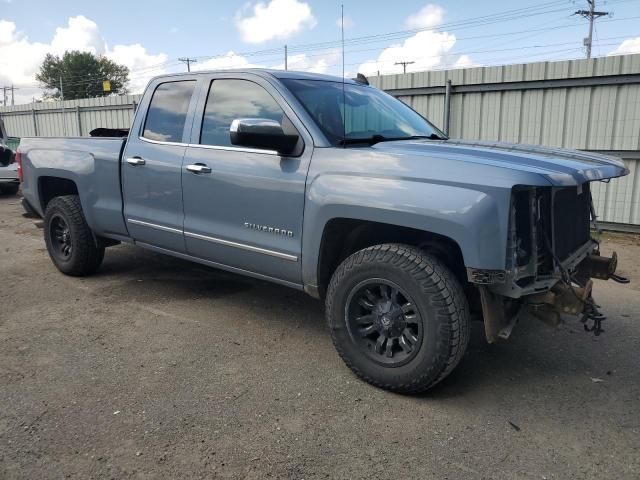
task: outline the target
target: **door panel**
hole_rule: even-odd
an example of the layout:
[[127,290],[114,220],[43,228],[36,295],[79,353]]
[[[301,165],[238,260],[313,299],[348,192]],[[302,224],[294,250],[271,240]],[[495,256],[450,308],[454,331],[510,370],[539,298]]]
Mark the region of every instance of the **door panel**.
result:
[[[183,177],[184,225],[186,249],[189,254],[212,261],[295,283],[301,284],[301,248],[305,185],[312,149],[308,148],[298,157],[283,157],[271,151],[240,148],[230,145],[228,129],[234,118],[266,118],[282,120],[285,114],[290,119],[295,115],[269,84],[259,79],[215,78],[211,85],[216,85],[201,100],[196,111],[196,118],[205,120],[195,128],[183,164]],[[201,165],[211,169],[209,173],[194,172],[186,168],[190,166]],[[311,143],[302,133],[303,141]],[[200,145],[201,130],[204,145]],[[302,127],[293,123],[300,132]]]
[[125,215],[130,236],[138,241],[181,252],[185,251],[182,229],[183,216],[181,175],[185,146],[156,144],[139,140],[127,150],[125,159],[139,157],[146,163],[140,165],[132,165],[125,160],[122,166]]
[[184,225],[186,247],[189,254],[220,263],[294,282],[300,282],[300,259],[303,205],[306,169],[301,168],[301,159],[283,158],[276,155],[212,149],[193,146],[188,148],[185,161],[204,164],[212,169],[210,174],[191,173],[185,169],[183,175],[185,215]]
[[140,119],[136,117],[130,138],[125,149],[122,167],[124,213],[129,233],[134,240],[179,252],[185,252],[183,230],[182,177],[182,163],[187,144],[183,142],[190,132],[195,103],[192,99],[196,83],[192,80],[179,80],[160,83],[149,87],[153,94],[150,100],[144,98],[140,108],[148,107],[146,118]]

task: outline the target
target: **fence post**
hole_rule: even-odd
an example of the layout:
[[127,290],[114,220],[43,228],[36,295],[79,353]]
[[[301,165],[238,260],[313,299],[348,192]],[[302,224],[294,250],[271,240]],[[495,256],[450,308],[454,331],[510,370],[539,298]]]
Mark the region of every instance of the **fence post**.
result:
[[76,105],[76,115],[78,131],[78,134],[80,137],[83,136],[82,129],[82,125],[81,118],[80,109],[79,105]]
[[450,124],[451,99],[452,81],[448,79],[445,86],[444,111],[444,127],[443,127],[445,135],[449,136]]
[[31,112],[32,112],[33,128],[34,132],[34,136],[38,136],[37,120],[37,116],[35,108],[32,107]]

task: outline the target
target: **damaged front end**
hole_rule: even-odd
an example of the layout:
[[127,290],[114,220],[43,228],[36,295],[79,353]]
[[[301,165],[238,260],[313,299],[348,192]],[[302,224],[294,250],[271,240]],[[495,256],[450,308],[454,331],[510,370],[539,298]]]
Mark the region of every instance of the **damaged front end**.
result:
[[586,329],[597,334],[602,333],[601,323],[604,319],[592,297],[592,278],[624,282],[628,281],[615,274],[618,256],[605,257],[600,254],[598,242],[591,237],[591,228],[596,219],[593,208],[589,182],[578,186],[564,187],[515,187],[512,191],[507,248],[506,271],[468,269],[468,280],[478,285],[487,341],[491,343],[508,337],[516,323],[524,317],[539,319],[551,325],[559,325],[562,314],[581,316]]

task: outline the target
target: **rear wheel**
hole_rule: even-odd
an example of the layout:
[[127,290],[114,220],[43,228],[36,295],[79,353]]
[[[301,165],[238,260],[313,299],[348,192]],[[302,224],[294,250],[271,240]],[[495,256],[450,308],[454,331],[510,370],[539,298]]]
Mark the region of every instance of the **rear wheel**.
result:
[[73,276],[83,276],[88,275],[96,271],[102,262],[104,255],[104,247],[97,246],[91,231],[84,217],[78,195],[69,195],[53,198],[47,206],[44,219],[44,233],[46,246],[52,261],[61,272]]
[[326,313],[334,344],[346,364],[362,379],[381,388],[408,394],[425,391],[445,378],[460,361],[467,347],[469,332],[469,320],[467,300],[457,279],[448,268],[435,258],[414,247],[395,244],[386,244],[372,247],[357,252],[345,260],[334,273],[327,292]]

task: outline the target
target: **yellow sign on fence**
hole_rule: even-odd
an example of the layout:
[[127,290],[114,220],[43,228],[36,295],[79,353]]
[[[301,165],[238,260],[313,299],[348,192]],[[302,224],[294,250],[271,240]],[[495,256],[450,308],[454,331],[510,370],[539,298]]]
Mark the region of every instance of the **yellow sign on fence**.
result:
[[102,83],[103,87],[103,91],[106,92],[110,92],[111,90],[111,84],[109,80],[104,80]]

